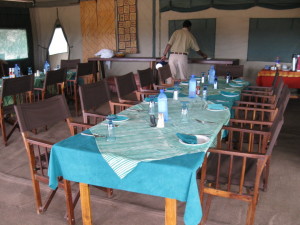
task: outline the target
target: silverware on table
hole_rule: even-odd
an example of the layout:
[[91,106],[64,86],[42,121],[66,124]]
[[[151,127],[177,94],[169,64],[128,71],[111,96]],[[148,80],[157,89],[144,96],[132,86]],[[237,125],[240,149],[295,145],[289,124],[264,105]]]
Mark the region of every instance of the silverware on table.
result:
[[214,124],[217,122],[207,121],[196,119],[194,119],[198,122],[203,124],[207,123]]
[[127,109],[127,111],[131,111],[140,112],[145,112],[147,110],[137,109]]
[[94,134],[80,133],[81,135],[86,136],[99,137],[106,137],[106,135]]

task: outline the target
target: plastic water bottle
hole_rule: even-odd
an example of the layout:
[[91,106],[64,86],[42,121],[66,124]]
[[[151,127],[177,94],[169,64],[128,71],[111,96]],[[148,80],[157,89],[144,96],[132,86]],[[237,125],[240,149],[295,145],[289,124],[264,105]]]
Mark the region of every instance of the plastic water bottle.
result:
[[227,72],[226,79],[226,80],[227,85],[230,81],[230,76],[231,78],[230,74],[231,76],[230,72]]
[[46,59],[44,66],[44,74],[46,75],[47,72],[50,71],[50,65],[47,61]]
[[196,96],[196,82],[195,75],[191,75],[189,82],[189,97],[191,98],[195,98]]
[[215,76],[215,70],[213,64],[210,68],[209,73],[209,84],[214,84]]
[[15,63],[14,71],[15,77],[19,77],[20,75],[20,68],[17,63],[16,65]]
[[216,75],[214,82],[214,89],[217,89],[218,87],[218,80]]
[[281,68],[281,66],[279,57],[276,57],[275,62],[275,66],[279,71]]
[[165,94],[163,88],[162,90],[161,88],[160,93],[158,96],[158,113],[163,113],[164,119],[164,121],[167,121],[168,119],[168,109],[167,96]]
[[179,88],[179,83],[177,82],[175,82],[173,96],[173,100],[178,100]]
[[201,75],[201,83],[204,84],[205,82],[205,72],[202,72]]
[[32,69],[31,67],[28,67],[28,70],[27,75],[32,75],[33,74]]
[[206,84],[203,88],[203,90],[202,94],[203,100],[205,100],[206,102],[207,98],[207,87]]

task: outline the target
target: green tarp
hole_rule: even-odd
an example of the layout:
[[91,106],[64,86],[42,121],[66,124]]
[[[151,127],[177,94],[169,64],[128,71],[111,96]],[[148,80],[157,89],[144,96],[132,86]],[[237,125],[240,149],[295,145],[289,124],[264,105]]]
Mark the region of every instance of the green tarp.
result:
[[185,1],[181,0],[160,0],[160,11],[163,12],[173,10],[171,11],[184,12],[193,12],[207,9],[212,7],[213,8],[227,10],[236,10],[247,9],[256,6],[272,9],[282,10],[283,9],[287,9],[300,8],[300,0],[187,0]]

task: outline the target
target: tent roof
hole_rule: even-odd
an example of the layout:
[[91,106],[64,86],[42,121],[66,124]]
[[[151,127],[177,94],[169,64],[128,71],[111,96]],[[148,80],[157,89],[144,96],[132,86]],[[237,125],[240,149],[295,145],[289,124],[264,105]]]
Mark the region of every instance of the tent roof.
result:
[[36,7],[48,7],[65,6],[77,4],[81,1],[79,0],[1,0],[0,2],[0,6],[3,7],[23,7],[27,8]]

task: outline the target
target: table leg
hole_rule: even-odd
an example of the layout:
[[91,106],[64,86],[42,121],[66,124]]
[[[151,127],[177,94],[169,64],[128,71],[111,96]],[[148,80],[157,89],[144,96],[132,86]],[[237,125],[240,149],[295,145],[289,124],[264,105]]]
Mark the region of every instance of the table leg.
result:
[[176,225],[177,221],[177,200],[175,199],[165,198],[165,225]]
[[104,79],[106,77],[104,65],[104,61],[99,61],[99,73],[101,73],[101,75],[100,80],[101,78]]
[[80,191],[81,206],[82,214],[82,220],[84,225],[92,225],[92,220],[91,207],[90,196],[90,192],[89,185],[84,183],[79,183]]

